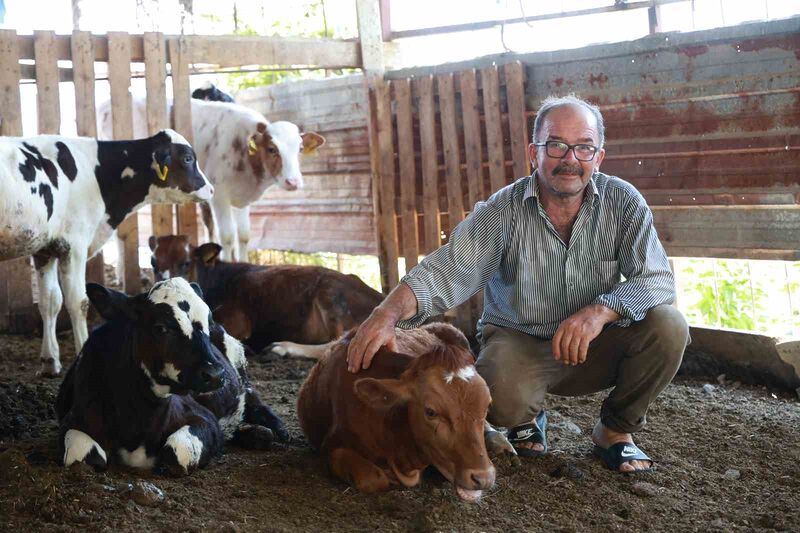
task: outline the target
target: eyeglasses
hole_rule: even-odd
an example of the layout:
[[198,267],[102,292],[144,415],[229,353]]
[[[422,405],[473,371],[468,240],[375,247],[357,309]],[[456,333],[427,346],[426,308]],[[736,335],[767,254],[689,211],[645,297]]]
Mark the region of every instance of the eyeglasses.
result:
[[559,141],[552,140],[541,143],[533,143],[538,147],[545,146],[547,156],[560,159],[564,157],[571,148],[576,159],[584,162],[593,160],[598,149],[597,147],[589,144],[578,144],[572,145]]

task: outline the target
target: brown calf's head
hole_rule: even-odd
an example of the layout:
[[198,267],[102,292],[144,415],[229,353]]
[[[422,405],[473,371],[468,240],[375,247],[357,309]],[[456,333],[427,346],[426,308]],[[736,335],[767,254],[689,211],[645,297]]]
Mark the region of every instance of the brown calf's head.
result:
[[151,264],[154,273],[155,281],[160,281],[174,277],[182,277],[189,279],[193,247],[190,242],[189,237],[184,235],[170,235],[161,237],[151,236],[148,241],[151,252]]
[[264,168],[269,176],[276,180],[279,186],[286,190],[292,191],[303,187],[303,177],[300,169],[299,156],[314,153],[316,149],[326,143],[324,137],[314,132],[300,133],[298,127],[294,123],[283,121],[268,123],[257,123],[257,131],[248,138],[248,151],[251,163],[256,168]]
[[210,333],[214,325],[209,308],[202,299],[199,287],[181,278],[176,278],[156,283],[149,292],[131,297],[96,284],[87,284],[87,296],[98,311],[106,320],[125,323],[132,333],[125,341],[135,364],[139,366],[150,384],[150,390],[158,397],[163,398],[173,394],[201,393],[215,390],[223,385],[225,370],[222,360],[222,353],[211,344]]
[[415,359],[399,379],[381,379],[365,378],[357,380],[354,385],[356,395],[372,409],[387,410],[403,405],[407,408],[410,427],[416,444],[429,462],[454,484],[460,498],[471,502],[479,499],[483,490],[493,487],[496,472],[486,450],[483,433],[485,420],[491,399],[487,385],[475,370],[472,354],[461,347],[445,344]]
[[173,130],[167,129],[161,131],[152,137],[154,144],[151,166],[156,176],[153,181],[154,191],[150,195],[152,203],[183,203],[187,201],[187,195],[194,201],[207,201],[213,196],[214,188],[197,164],[196,155],[192,147],[184,137]]

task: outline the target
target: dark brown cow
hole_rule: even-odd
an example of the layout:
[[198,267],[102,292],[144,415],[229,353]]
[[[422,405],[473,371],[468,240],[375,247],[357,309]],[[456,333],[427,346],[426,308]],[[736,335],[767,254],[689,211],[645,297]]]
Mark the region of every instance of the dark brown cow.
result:
[[216,320],[223,325],[227,332],[257,352],[273,342],[284,341],[306,345],[316,345],[335,340],[347,330],[360,324],[382,300],[382,294],[369,287],[357,276],[344,274],[324,267],[291,265],[262,266],[245,263],[230,263],[218,259],[222,247],[210,242],[193,250],[184,236],[166,236],[151,241],[152,263],[157,280],[165,276],[182,276],[199,283]]
[[432,464],[453,484],[460,498],[471,502],[479,499],[483,490],[494,486],[495,469],[487,454],[484,438],[485,419],[490,400],[489,390],[484,381],[476,372],[466,338],[452,326],[438,322],[416,330],[396,330],[399,353],[381,348],[369,369],[353,374],[346,369],[347,350],[353,331],[331,346],[311,371],[300,391],[298,399],[298,415],[302,429],[312,445],[322,452],[334,474],[363,492],[384,491],[397,484],[409,487],[419,484],[421,471]]

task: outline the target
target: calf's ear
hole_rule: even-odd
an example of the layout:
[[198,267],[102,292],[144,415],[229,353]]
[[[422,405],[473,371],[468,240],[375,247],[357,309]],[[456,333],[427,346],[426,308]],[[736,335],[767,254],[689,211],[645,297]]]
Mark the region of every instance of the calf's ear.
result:
[[171,159],[172,139],[164,130],[155,135],[154,157],[157,163],[162,166],[169,166],[171,163]]
[[217,260],[222,248],[219,244],[213,243],[206,243],[195,249],[192,253],[198,259],[205,265],[210,266]]
[[101,285],[94,283],[87,283],[86,288],[87,296],[102,317],[107,320],[116,320],[124,318],[132,319],[136,318],[135,308],[131,303],[129,297],[123,293],[105,288]]
[[198,284],[194,282],[190,282],[191,287],[198,296],[202,299],[204,298],[202,289],[201,288]]
[[321,135],[314,132],[306,132],[301,135],[303,146],[303,154],[306,155],[313,153],[318,148],[325,144],[325,138]]
[[354,382],[354,391],[357,397],[369,407],[381,411],[389,410],[392,407],[401,405],[408,402],[411,397],[408,387],[404,381],[397,379],[385,379],[363,378]]

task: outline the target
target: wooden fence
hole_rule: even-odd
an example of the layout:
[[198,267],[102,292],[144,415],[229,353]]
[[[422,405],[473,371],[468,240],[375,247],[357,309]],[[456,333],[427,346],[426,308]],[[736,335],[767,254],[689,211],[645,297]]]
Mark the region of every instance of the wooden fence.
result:
[[[189,72],[198,64],[217,68],[269,64],[331,68],[357,68],[361,66],[359,42],[324,39],[242,37],[166,36],[160,33],[133,35],[122,32],[112,32],[105,36],[92,35],[86,32],[75,32],[70,36],[57,35],[49,31],[36,31],[33,36],[16,34],[15,30],[0,30],[0,108],[2,115],[0,134],[14,136],[22,135],[22,114],[19,85],[25,79],[35,80],[37,91],[38,133],[59,133],[61,122],[59,104],[59,81],[72,81],[75,87],[77,134],[96,137],[95,62],[107,63],[112,107],[113,137],[120,139],[132,137],[131,74],[135,63],[144,63],[147,97],[147,126],[151,133],[170,125],[192,142]],[[0,262],[0,331],[29,331],[38,320],[31,287],[31,266],[29,258]],[[152,210],[152,230],[155,235],[177,233],[188,234],[196,244],[198,237],[197,209],[195,203],[179,206],[154,206]],[[138,260],[139,230],[137,216],[129,216],[117,230],[124,244],[123,265],[125,291],[132,293],[139,292],[141,285]],[[103,262],[101,257],[89,262],[87,279],[101,281],[103,277]],[[167,75],[172,77],[173,112],[170,118],[167,113]],[[71,68],[59,67],[58,61],[72,61]]]

